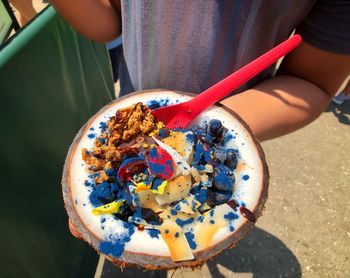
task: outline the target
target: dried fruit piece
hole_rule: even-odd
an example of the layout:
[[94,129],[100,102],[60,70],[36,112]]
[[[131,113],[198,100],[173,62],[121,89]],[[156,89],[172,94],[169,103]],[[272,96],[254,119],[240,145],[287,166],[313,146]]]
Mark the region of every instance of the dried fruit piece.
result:
[[163,180],[167,180],[171,178],[172,177],[174,173],[174,169],[173,160],[169,153],[161,147],[160,146],[156,146],[155,148],[154,146],[146,157],[147,164],[151,173],[155,176]]
[[154,137],[153,138],[157,144],[165,150],[172,158],[175,164],[174,174],[173,175],[174,177],[180,175],[178,174],[189,175],[190,173],[190,166],[184,158],[175,150],[166,144],[159,140]]
[[124,182],[130,180],[132,176],[136,173],[140,173],[143,170],[147,168],[147,167],[144,161],[137,157],[135,157],[124,160],[123,162],[120,166],[118,170],[117,176],[120,181]]

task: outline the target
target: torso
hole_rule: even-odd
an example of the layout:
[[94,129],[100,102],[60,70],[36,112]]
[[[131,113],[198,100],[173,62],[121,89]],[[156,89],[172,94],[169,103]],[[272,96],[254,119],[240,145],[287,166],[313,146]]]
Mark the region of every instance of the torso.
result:
[[[198,93],[209,87],[265,52],[288,37],[296,26],[300,23],[317,1],[313,0],[302,1],[298,0],[275,1],[267,0],[231,1],[142,1],[122,1],[123,41],[126,68],[130,77],[131,84],[122,88],[122,94],[133,91],[155,88],[163,88]],[[238,90],[248,88],[272,75],[274,70],[273,66]],[[120,80],[125,84],[128,80]]]

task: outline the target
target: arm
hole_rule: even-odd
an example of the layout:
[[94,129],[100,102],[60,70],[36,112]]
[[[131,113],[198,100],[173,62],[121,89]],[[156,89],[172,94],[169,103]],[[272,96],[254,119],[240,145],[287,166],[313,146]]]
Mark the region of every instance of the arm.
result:
[[11,3],[17,10],[20,14],[20,20],[21,26],[23,26],[29,22],[36,14],[37,13],[33,6],[33,5],[32,1],[24,0],[12,0]]
[[51,0],[50,3],[54,6],[58,13],[80,33],[90,39],[101,42],[107,42],[112,40],[121,34],[121,16],[120,1],[114,0],[73,0],[69,1],[65,0]]
[[285,58],[276,77],[268,80],[259,84],[255,87],[240,94],[231,97],[224,100],[223,104],[235,111],[247,122],[259,140],[268,140],[288,133],[298,129],[306,125],[318,117],[325,109],[329,103],[332,97],[338,90],[350,73],[350,56],[337,54],[321,50],[303,42],[298,48]]

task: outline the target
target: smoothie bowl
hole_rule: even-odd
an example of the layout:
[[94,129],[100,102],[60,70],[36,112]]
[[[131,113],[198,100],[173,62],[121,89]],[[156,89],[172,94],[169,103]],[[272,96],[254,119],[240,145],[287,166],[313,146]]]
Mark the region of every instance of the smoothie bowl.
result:
[[152,109],[189,100],[192,96],[179,92],[163,90],[137,92],[114,101],[104,107],[85,124],[78,133],[69,149],[64,168],[62,183],[64,201],[68,215],[85,241],[115,264],[122,266],[134,265],[148,269],[169,269],[199,266],[226,249],[235,246],[255,224],[257,218],[261,215],[267,196],[269,175],[262,148],[245,123],[234,112],[222,107],[214,106],[204,112],[192,122],[189,127],[172,130],[167,128],[150,114]]

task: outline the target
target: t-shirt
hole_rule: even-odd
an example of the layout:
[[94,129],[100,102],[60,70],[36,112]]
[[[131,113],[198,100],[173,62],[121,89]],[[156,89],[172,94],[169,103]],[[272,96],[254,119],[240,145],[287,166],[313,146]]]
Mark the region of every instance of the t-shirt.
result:
[[[295,28],[305,41],[316,47],[334,52],[350,54],[350,1],[346,0],[231,0],[227,1],[219,0],[176,0],[172,1],[164,0],[135,0],[131,1],[122,1],[122,28],[124,59],[121,66],[121,95],[134,91],[159,88],[198,93],[209,87],[289,37]],[[266,70],[237,90],[242,91],[272,76],[274,72],[274,66]]]

